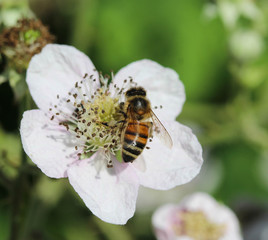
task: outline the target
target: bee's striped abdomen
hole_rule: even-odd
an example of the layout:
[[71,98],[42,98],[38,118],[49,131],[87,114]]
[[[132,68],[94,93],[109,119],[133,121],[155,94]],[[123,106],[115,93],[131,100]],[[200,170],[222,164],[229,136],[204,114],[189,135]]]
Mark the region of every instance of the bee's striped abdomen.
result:
[[122,150],[122,155],[124,162],[131,162],[135,160],[142,152],[147,142],[149,134],[149,123],[143,122],[133,121],[128,122],[128,123],[124,133],[124,136]]

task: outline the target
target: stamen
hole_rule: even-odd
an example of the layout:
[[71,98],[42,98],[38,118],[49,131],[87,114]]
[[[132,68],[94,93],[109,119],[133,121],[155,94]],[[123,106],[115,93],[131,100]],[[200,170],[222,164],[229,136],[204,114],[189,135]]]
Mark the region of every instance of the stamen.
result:
[[224,224],[219,224],[211,222],[205,215],[204,213],[200,211],[196,211],[180,210],[179,212],[175,212],[174,215],[174,223],[173,227],[174,231],[177,236],[188,236],[194,239],[205,239],[216,240],[221,239],[221,238],[224,234],[226,227]]
[[[89,76],[86,73],[81,81],[75,82],[72,90],[68,94],[66,98],[62,98],[57,94],[58,103],[49,109],[51,116],[50,120],[55,120],[55,123],[65,128],[64,130],[68,131],[76,142],[75,149],[77,155],[80,160],[88,158],[94,153],[100,150],[107,161],[107,167],[113,167],[111,156],[114,155],[121,150],[121,139],[122,125],[117,123],[124,119],[122,113],[122,105],[125,91],[135,84],[133,81],[132,76],[124,80],[121,87],[113,83],[114,75],[112,71],[111,76],[105,75],[103,76],[100,71],[99,78],[101,86],[96,88],[97,84],[93,74]],[[110,89],[108,83],[111,82]]]

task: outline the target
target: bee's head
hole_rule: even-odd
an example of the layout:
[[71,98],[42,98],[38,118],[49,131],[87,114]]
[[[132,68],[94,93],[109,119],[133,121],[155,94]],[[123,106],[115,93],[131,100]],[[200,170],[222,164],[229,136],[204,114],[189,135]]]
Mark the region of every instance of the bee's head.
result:
[[132,111],[139,115],[141,115],[145,114],[148,110],[149,106],[149,102],[145,99],[141,97],[137,97],[135,98],[130,101],[130,106],[131,104]]
[[126,95],[127,98],[135,96],[139,97],[137,96],[140,96],[145,97],[146,95],[146,91],[141,87],[135,87],[131,88],[127,91],[125,95]]

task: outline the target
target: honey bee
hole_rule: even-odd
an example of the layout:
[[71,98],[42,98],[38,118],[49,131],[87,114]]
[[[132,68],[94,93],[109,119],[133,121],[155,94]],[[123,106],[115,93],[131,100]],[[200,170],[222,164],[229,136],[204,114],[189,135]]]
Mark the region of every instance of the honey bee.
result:
[[148,138],[152,137],[152,132],[156,133],[157,137],[164,142],[167,147],[171,148],[173,143],[171,138],[169,134],[158,118],[156,116],[152,110],[150,102],[146,96],[146,91],[141,87],[133,87],[126,91],[125,96],[125,103],[122,104],[122,113],[124,114],[125,120],[123,126],[123,130],[121,135],[122,151],[122,158],[124,162],[133,162],[142,152],[147,144]]

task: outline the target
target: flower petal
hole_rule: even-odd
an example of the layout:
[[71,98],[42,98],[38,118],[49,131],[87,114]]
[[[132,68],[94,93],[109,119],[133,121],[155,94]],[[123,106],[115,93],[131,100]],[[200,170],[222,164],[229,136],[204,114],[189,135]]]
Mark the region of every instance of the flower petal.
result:
[[149,150],[145,149],[141,155],[145,160],[146,167],[144,172],[137,170],[141,185],[156,189],[166,190],[188,182],[194,178],[199,172],[203,163],[202,154],[202,149],[196,137],[189,128],[178,123],[178,122],[173,121],[171,122],[163,122],[173,141],[173,145],[172,149],[167,148],[157,137],[153,139],[152,143],[148,143]]
[[29,157],[47,176],[55,178],[59,178],[66,177],[66,170],[69,164],[77,160],[77,155],[72,155],[75,151],[75,143],[66,130],[62,127],[57,124],[52,122],[42,111],[38,110],[33,110],[24,112],[20,128],[21,137],[24,150]]
[[183,200],[181,204],[181,207],[189,210],[196,211],[200,211],[200,210],[204,212],[210,221],[218,224],[222,224],[226,225],[226,231],[224,235],[221,239],[224,240],[230,240],[228,239],[237,240],[242,240],[240,230],[239,223],[236,216],[235,215],[229,208],[222,204],[220,204],[207,194],[203,193],[196,193],[192,195],[191,195]]
[[155,211],[152,217],[152,224],[154,228],[156,236],[158,240],[169,240],[176,239],[176,237],[172,228],[172,226],[170,223],[170,217],[176,208],[176,205],[172,204],[166,204],[159,208]]
[[155,62],[150,60],[144,59],[146,60],[142,60],[134,62],[121,69],[116,75],[114,81],[119,87],[123,84],[124,79],[129,79],[130,75],[136,83],[140,86],[144,87],[147,92],[148,99],[151,101],[152,107],[162,105],[164,110],[158,109],[154,110],[157,116],[162,120],[174,120],[181,111],[183,104],[185,100],[185,94],[184,87],[182,83],[179,78],[178,74],[173,70],[169,68],[166,68]]
[[52,106],[53,106],[58,102],[57,95],[63,98],[67,96],[69,92],[73,89],[76,82],[80,82],[86,74],[95,76],[93,78],[98,80],[98,76],[94,66],[90,59],[83,53],[71,46],[52,44],[48,44],[43,48],[41,53],[34,56],[30,62],[26,79],[32,96],[35,102],[40,109],[46,111]]
[[128,164],[120,163],[116,160],[113,161],[114,167],[108,169],[106,166],[97,172],[92,161],[97,162],[103,161],[101,153],[96,153],[92,158],[87,161],[85,160],[81,161],[77,164],[72,165],[68,170],[68,176],[71,184],[83,200],[88,208],[92,211],[92,213],[104,221],[115,224],[125,224],[128,219],[132,217],[135,211],[136,202],[139,186],[137,177],[134,171],[128,167]]

